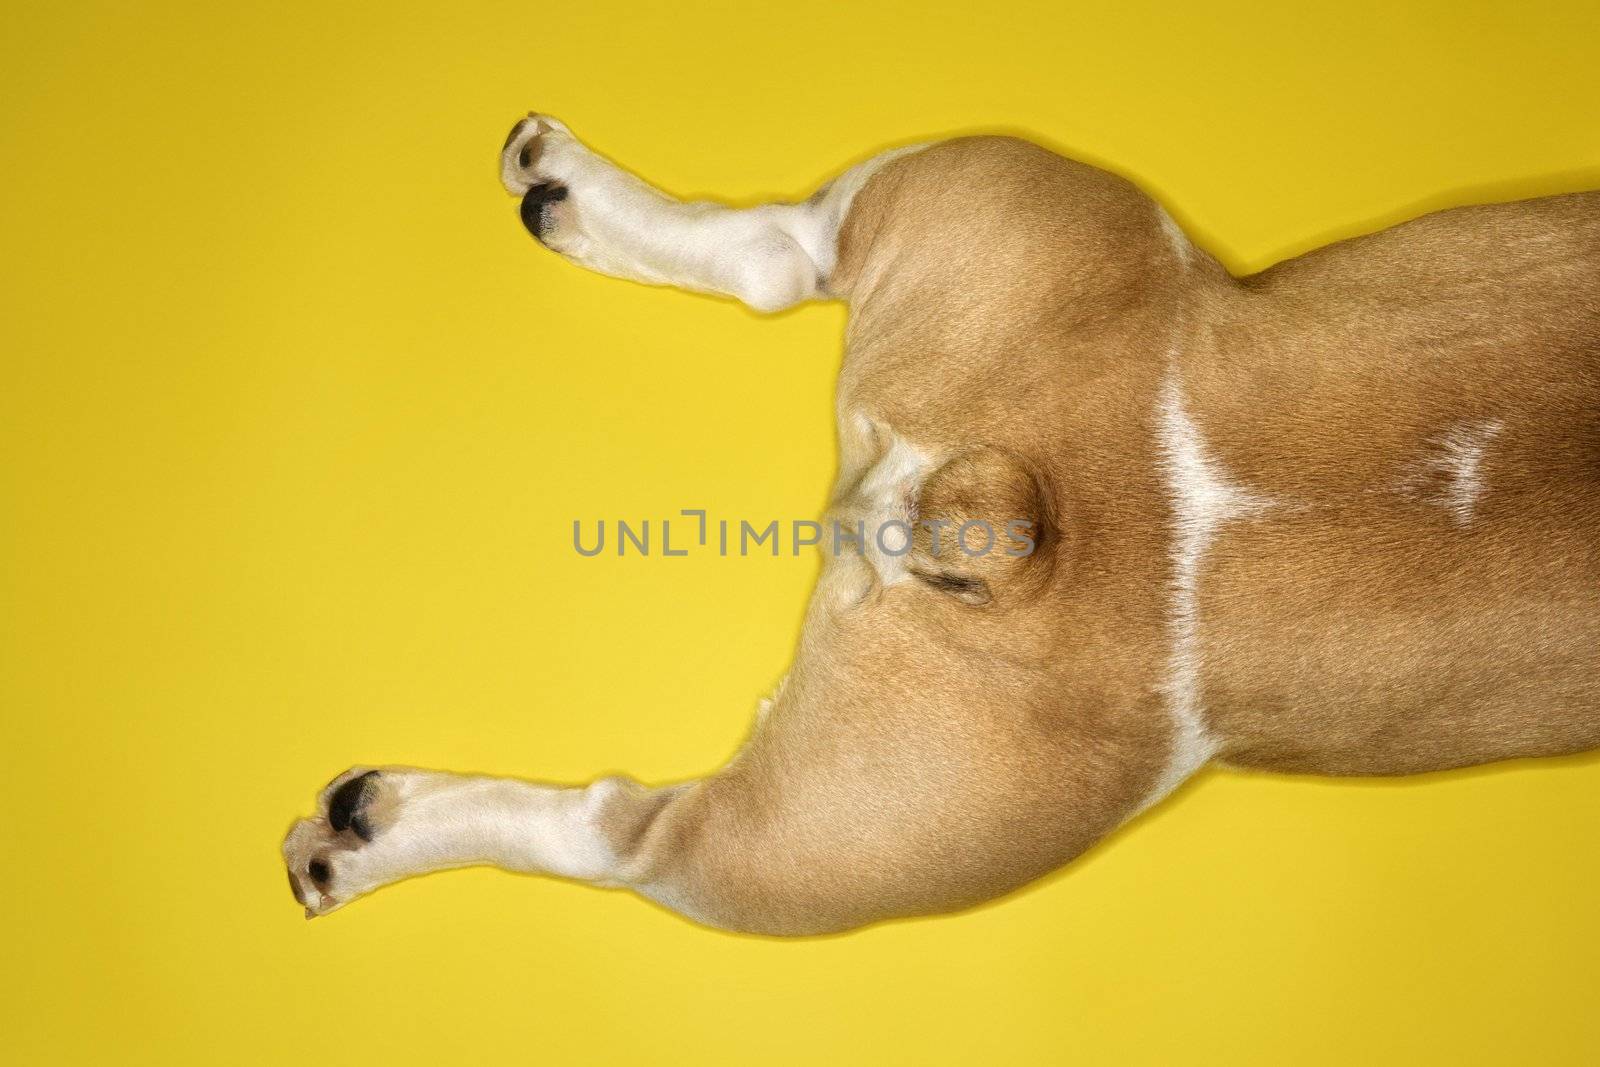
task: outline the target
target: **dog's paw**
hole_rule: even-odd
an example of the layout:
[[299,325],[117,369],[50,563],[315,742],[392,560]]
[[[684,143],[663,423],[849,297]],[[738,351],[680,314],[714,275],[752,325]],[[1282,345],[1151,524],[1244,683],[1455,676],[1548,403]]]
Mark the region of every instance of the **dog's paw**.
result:
[[372,843],[394,828],[400,813],[403,772],[354,768],[335,778],[319,794],[317,815],[294,823],[281,846],[293,894],[309,918],[326,914],[373,887],[370,857]]
[[523,224],[536,239],[554,251],[565,253],[577,237],[576,207],[571,198],[571,181],[591,154],[562,123],[545,115],[532,114],[515,125],[505,141],[500,158],[501,182],[509,192],[521,198],[520,214]]

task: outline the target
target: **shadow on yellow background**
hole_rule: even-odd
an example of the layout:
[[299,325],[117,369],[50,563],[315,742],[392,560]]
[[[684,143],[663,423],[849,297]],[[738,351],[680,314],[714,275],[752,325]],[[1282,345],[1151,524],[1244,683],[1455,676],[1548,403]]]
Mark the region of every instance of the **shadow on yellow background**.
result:
[[706,771],[731,751],[787,660],[815,559],[582,559],[569,546],[572,519],[663,516],[694,505],[750,519],[814,516],[832,475],[831,391],[844,313],[824,305],[765,320],[724,302],[603,280],[538,251],[494,180],[495,153],[510,123],[531,107],[557,114],[603,151],[679,193],[803,195],[834,168],[886,144],[953,130],[1016,130],[1139,178],[1236,271],[1433,207],[1600,185],[1600,17],[1591,4],[1361,3],[1247,4],[571,5],[38,5],[10,12],[0,62],[5,98],[3,347],[4,611],[0,611],[8,938],[0,1045],[16,1063],[1089,1063],[1593,1062],[1600,1050],[1592,1007],[1600,963],[1598,762],[1585,758],[1446,775],[1396,787],[1208,774],[1061,877],[979,912],[794,944],[709,933],[624,895],[479,870],[416,880],[308,925],[286,891],[276,843],[322,782],[352,762],[400,762],[573,781],[615,768],[657,781]]

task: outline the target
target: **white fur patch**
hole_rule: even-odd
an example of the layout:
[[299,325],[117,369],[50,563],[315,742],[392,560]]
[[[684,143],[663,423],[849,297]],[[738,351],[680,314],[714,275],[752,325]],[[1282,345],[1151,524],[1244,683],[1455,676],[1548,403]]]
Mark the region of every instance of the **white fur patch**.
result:
[[841,174],[808,202],[793,206],[780,224],[793,237],[814,263],[819,276],[825,279],[831,277],[837,260],[837,236],[855,198],[873,176],[889,163],[928,147],[926,142],[888,150],[863,162]]
[[1164,208],[1157,204],[1156,209],[1160,226],[1180,264],[1187,265],[1191,257],[1191,244],[1186,234],[1179,225]]
[[[657,190],[579,142],[563,124],[546,116],[529,116],[502,151],[501,178],[506,190],[521,197],[535,183],[556,183],[566,188],[567,197],[545,207],[540,240],[551,250],[591,270],[621,278],[731,296],[759,311],[773,312],[824,294],[836,261],[838,231],[853,200],[872,175],[889,162],[926,146],[914,145],[887,151],[849,170],[807,201],[734,208],[711,202],[684,203]],[[537,141],[529,166],[522,165],[523,151]]]
[[865,505],[865,557],[877,571],[883,585],[890,586],[910,578],[906,563],[911,543],[912,526],[917,520],[916,501],[922,483],[933,466],[930,456],[886,428],[880,427],[886,445],[879,459],[862,478],[857,495]]
[[1198,584],[1201,568],[1215,534],[1224,523],[1259,512],[1271,503],[1230,483],[1209,454],[1202,435],[1186,410],[1178,374],[1173,370],[1165,382],[1156,409],[1163,462],[1175,524],[1172,552],[1173,594],[1169,616],[1172,642],[1167,683],[1168,706],[1176,729],[1168,765],[1144,806],[1155,803],[1208,761],[1219,747],[1207,727],[1200,697],[1202,654]]
[[1486,450],[1503,428],[1503,421],[1496,419],[1457,427],[1437,440],[1438,450],[1424,461],[1424,469],[1444,478],[1443,490],[1432,494],[1427,499],[1447,508],[1457,526],[1466,527],[1472,523],[1476,508],[1486,489],[1482,468]]

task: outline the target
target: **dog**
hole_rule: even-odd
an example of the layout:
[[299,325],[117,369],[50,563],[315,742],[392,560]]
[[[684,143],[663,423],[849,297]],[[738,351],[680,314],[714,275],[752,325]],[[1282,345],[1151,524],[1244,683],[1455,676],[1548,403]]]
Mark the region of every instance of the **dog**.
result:
[[[1061,867],[1210,762],[1308,775],[1401,775],[1600,746],[1600,192],[1443,211],[1236,279],[1190,240],[1158,204],[1125,179],[1011,137],[972,137],[894,149],[846,171],[805,201],[738,209],[669,198],[585,146],[559,120],[535,113],[517,123],[500,154],[500,176],[534,239],[563,258],[606,275],[732,297],[763,313],[819,298],[846,301],[850,317],[837,398],[840,469],[827,517],[846,528],[895,528],[825,560],[793,664],[736,759],[705,779],[654,788],[616,777],[575,788],[396,767],[349,770],[332,781],[282,844],[292,890],[310,918],[408,875],[480,863],[631,889],[700,923],[735,931],[804,936],[979,905]],[[1028,531],[1029,552],[941,551],[937,534],[972,524]]]

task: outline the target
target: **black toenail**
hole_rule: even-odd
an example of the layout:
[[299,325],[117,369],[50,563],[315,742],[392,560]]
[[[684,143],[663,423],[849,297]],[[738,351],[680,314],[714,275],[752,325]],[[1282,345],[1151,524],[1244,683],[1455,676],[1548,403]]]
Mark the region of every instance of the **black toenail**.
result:
[[308,866],[308,873],[314,883],[320,887],[326,887],[330,877],[330,868],[326,862],[320,859],[311,861]]
[[543,183],[534,185],[528,189],[521,203],[520,213],[523,224],[536,239],[541,241],[545,229],[544,220],[544,208],[546,204],[565,200],[569,192],[565,186]]
[[380,772],[369,771],[342,784],[330,798],[328,812],[329,823],[335,831],[341,832],[348,828],[353,830],[362,840],[371,841],[372,829],[364,808],[371,799]]

